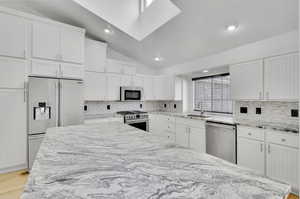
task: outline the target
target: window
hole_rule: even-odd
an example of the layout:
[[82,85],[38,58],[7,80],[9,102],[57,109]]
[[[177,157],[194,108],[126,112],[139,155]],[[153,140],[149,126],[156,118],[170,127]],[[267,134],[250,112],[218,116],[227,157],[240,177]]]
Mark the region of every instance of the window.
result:
[[145,11],[144,10],[152,4],[155,0],[140,0],[140,9],[141,13]]
[[225,113],[232,113],[232,108],[233,104],[230,93],[230,74],[222,74],[220,75],[211,76],[207,77],[193,78],[194,90],[194,110],[210,112]]

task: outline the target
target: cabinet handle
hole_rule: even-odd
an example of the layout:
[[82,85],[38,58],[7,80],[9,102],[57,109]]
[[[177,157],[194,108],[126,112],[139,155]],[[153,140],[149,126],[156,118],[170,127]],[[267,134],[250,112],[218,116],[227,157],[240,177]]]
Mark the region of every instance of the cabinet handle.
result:
[[263,152],[263,143],[261,143],[261,152]]
[[287,140],[283,138],[282,137],[281,141],[284,142]]
[[248,133],[249,136],[252,136],[252,133]]
[[269,92],[266,92],[266,98],[269,99]]
[[269,143],[268,145],[268,152],[270,155],[271,151],[271,147]]

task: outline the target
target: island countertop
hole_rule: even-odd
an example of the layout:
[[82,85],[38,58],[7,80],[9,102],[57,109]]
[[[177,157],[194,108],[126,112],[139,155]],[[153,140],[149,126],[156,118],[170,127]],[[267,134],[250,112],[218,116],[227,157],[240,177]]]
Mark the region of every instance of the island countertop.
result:
[[94,199],[102,198],[109,199],[131,199],[178,198],[229,199],[283,199],[290,191],[289,185],[274,181],[232,164],[206,154],[199,153],[190,149],[179,147],[167,140],[118,122],[107,122],[103,123],[49,129],[42,144],[35,161],[23,194],[22,199]]

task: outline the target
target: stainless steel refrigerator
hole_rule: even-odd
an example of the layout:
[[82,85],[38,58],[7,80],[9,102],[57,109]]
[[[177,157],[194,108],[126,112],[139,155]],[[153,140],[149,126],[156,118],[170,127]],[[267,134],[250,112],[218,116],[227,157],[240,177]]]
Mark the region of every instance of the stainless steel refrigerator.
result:
[[47,129],[53,127],[62,126],[77,125],[83,123],[83,108],[84,104],[83,93],[83,81],[81,80],[62,79],[38,77],[29,77],[28,86],[28,168],[31,169],[33,163]]

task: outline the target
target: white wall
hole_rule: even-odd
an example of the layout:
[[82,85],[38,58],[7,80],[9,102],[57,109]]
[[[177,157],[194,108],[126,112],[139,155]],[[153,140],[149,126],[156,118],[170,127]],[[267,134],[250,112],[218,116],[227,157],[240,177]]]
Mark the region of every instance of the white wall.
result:
[[138,74],[156,75],[158,74],[158,70],[156,68],[144,65],[129,57],[124,55],[108,46],[107,51],[107,58],[117,60],[128,62],[130,62],[138,66],[136,68]]
[[215,67],[233,64],[262,58],[267,57],[298,51],[298,32],[297,30],[287,33],[260,41],[232,49],[216,54],[209,56],[196,59],[193,61],[185,63],[172,66],[161,70],[162,73],[169,74],[185,74]]

